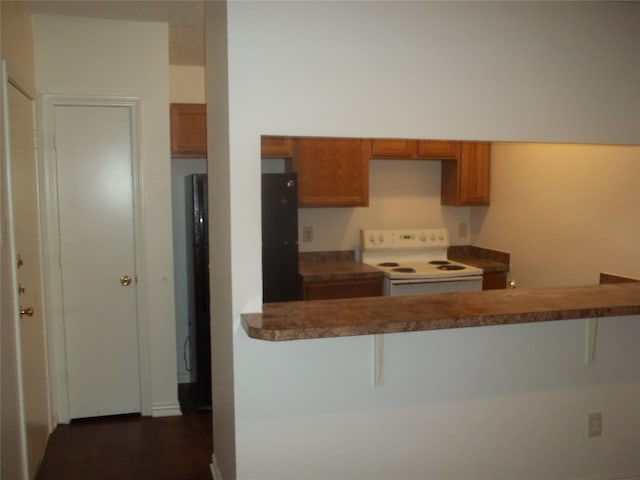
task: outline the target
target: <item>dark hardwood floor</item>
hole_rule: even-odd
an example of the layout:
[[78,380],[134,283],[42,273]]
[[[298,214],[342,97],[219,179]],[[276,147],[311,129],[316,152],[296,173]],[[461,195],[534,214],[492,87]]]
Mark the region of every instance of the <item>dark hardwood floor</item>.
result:
[[213,448],[212,441],[212,420],[210,411],[199,412],[183,403],[183,416],[155,418],[130,415],[81,420],[75,420],[66,425],[59,425],[50,437],[38,475],[36,480],[117,480],[122,479],[211,480],[210,465]]

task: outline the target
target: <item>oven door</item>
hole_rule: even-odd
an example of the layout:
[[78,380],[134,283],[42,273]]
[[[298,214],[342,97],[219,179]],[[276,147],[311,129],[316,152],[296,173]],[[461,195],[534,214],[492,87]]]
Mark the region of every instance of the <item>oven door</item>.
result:
[[477,291],[482,290],[482,276],[466,276],[468,277],[450,278],[438,280],[404,279],[390,279],[385,276],[384,283],[384,294],[388,296],[410,295],[414,295],[455,292],[468,291]]

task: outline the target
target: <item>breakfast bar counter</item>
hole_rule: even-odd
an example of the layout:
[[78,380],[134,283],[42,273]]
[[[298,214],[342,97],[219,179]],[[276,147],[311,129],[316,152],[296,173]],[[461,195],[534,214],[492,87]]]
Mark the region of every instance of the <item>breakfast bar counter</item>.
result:
[[415,296],[373,297],[346,299],[290,302],[264,304],[262,313],[242,313],[242,324],[249,337],[262,340],[277,341],[405,332],[566,320],[573,319],[633,315],[640,314],[640,283],[618,283],[599,285],[533,288],[447,293]]

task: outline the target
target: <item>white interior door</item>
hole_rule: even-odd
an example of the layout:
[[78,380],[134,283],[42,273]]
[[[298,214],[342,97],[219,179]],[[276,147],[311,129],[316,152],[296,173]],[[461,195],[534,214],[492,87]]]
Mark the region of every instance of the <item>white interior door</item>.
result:
[[28,460],[29,477],[33,478],[44,453],[50,430],[46,336],[45,319],[43,308],[42,273],[38,201],[36,159],[34,143],[34,114],[32,100],[13,85],[9,85],[9,107],[11,150],[13,222],[15,245],[17,260],[17,283],[12,287],[18,290],[19,307],[23,312],[19,320],[20,338],[20,355]]
[[131,109],[125,106],[55,105],[53,118],[56,165],[60,254],[69,411],[69,418],[78,418],[137,412],[141,411],[140,377],[134,244],[134,223]]
[[8,82],[3,60],[2,86],[4,111],[2,180],[2,269],[0,274],[2,290],[2,448],[0,478],[33,478],[44,453],[51,426],[45,320],[43,305],[41,249],[39,221],[36,159],[34,141],[34,120],[33,101],[29,94],[14,81]]
[[1,370],[0,395],[0,478],[10,478],[20,480],[28,478],[27,471],[27,456],[20,360],[20,337],[18,307],[16,255],[13,222],[13,217],[10,150],[8,85],[5,60],[1,60],[0,67],[2,79],[0,83],[1,127],[0,196],[0,224],[1,228],[0,243],[0,362]]

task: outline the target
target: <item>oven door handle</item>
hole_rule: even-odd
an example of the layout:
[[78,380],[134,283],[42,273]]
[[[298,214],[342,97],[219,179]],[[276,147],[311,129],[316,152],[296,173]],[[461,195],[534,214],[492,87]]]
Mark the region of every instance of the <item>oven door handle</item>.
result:
[[414,279],[390,279],[390,283],[393,285],[412,285],[416,284],[437,283],[465,282],[470,281],[477,281],[482,280],[482,276],[477,276],[472,276],[448,278]]

